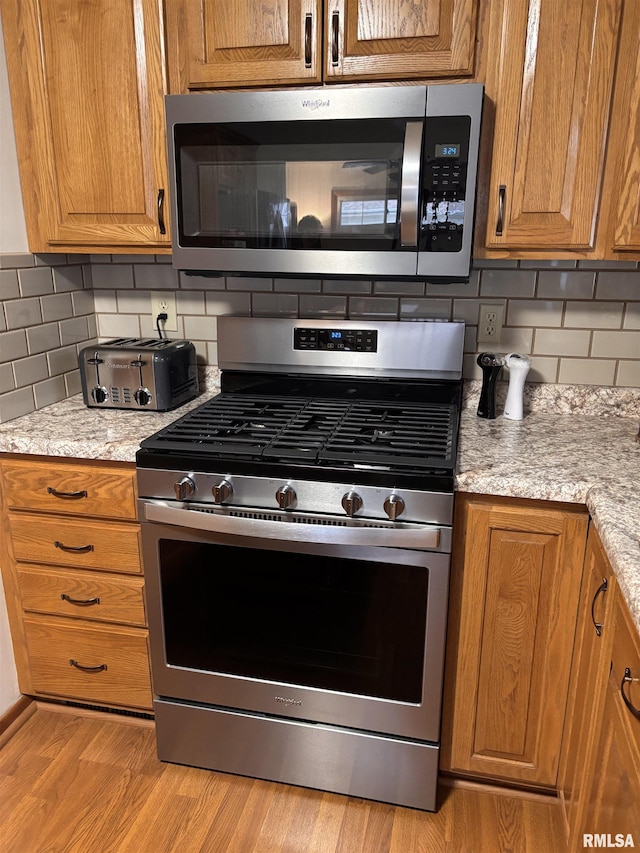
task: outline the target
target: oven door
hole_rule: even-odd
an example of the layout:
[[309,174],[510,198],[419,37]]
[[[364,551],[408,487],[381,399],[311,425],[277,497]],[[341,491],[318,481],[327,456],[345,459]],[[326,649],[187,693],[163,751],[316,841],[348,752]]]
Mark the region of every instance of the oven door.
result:
[[[438,742],[439,732],[450,554],[416,549],[414,538],[408,547],[358,544],[351,527],[327,528],[323,525],[279,523],[279,538],[269,535],[275,523],[227,517],[140,501],[154,693],[158,696],[212,706]],[[437,541],[439,531],[427,530],[423,541]],[[380,544],[382,531],[371,528],[371,539]],[[389,540],[401,539],[393,529]],[[169,521],[149,521],[155,516]]]

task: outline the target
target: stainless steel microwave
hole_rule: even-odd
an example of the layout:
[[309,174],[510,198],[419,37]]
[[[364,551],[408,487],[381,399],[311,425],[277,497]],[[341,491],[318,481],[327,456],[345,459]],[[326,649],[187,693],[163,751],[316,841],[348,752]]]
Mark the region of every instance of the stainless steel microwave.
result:
[[166,113],[173,230],[173,263],[179,270],[281,276],[406,278],[418,277],[434,281],[466,281],[470,272],[476,178],[483,95],[482,84],[451,84],[296,90],[225,92],[166,96]]

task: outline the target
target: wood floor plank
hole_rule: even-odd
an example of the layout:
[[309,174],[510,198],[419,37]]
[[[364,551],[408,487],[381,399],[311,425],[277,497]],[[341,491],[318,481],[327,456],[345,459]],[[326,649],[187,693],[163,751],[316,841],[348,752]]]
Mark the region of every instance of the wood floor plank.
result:
[[39,708],[0,750],[0,848],[3,853],[561,853],[565,848],[560,809],[554,798],[511,796],[485,789],[441,788],[438,812],[432,813],[161,762],[156,757],[154,729],[105,715],[95,718]]

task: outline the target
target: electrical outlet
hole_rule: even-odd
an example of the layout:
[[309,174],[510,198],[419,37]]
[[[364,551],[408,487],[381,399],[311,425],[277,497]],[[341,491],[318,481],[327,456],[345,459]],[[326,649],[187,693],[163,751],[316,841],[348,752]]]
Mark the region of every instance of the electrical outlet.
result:
[[499,344],[501,337],[504,319],[504,306],[500,304],[482,304],[479,309],[477,340],[478,343],[486,343]]
[[157,328],[156,321],[159,314],[164,313],[168,314],[165,323],[160,322],[159,326],[161,331],[177,331],[177,319],[175,294],[170,291],[152,291],[150,295],[151,297],[151,306],[152,322],[154,329]]

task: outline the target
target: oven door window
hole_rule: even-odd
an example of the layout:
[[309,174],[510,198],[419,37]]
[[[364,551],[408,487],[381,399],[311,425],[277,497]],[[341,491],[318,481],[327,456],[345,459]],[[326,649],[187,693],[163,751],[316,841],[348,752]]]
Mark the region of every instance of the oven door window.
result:
[[392,250],[399,247],[401,173],[406,120],[391,119],[314,122],[267,122],[207,125],[199,124],[176,124],[174,132],[178,194],[179,245],[211,248]]
[[415,703],[422,698],[429,571],[426,567],[286,551],[273,551],[162,539],[158,543],[166,661],[167,665]]

